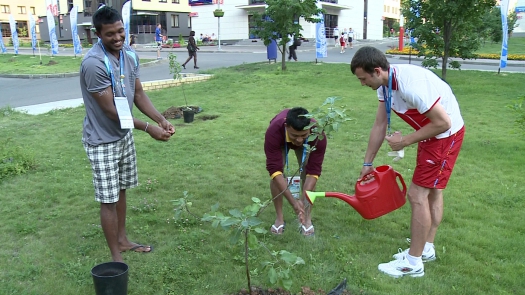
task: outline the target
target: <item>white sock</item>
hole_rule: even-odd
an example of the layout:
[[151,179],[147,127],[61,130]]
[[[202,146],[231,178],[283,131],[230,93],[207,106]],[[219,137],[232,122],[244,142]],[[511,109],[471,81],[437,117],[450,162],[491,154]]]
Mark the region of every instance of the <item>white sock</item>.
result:
[[410,265],[415,266],[421,264],[422,264],[422,260],[421,256],[417,257],[411,256],[411,255],[407,253],[406,257]]
[[432,243],[426,242],[424,248],[423,252],[428,252],[434,249],[434,244]]

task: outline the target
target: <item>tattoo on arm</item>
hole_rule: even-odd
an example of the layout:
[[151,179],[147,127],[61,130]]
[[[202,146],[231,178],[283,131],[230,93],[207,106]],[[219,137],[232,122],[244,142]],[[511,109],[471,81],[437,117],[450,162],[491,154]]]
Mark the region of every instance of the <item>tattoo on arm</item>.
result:
[[107,89],[104,90],[98,93],[99,96],[102,96],[108,94],[108,93]]

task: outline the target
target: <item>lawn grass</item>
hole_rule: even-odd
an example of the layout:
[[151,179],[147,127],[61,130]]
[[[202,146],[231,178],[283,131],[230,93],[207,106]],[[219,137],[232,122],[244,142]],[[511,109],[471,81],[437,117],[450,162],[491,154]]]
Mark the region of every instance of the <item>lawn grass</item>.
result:
[[[204,108],[192,124],[184,124],[181,119],[171,120],[178,130],[170,142],[156,142],[143,132],[135,131],[140,187],[128,191],[128,234],[133,241],[152,244],[156,248],[152,254],[125,253],[124,258],[129,267],[129,295],[186,294],[231,294],[246,286],[242,248],[228,243],[228,233],[186,215],[175,221],[172,200],[183,197],[183,191],[190,192],[193,213],[201,216],[219,201],[222,212],[250,205],[252,197],[270,199],[269,182],[263,149],[264,134],[270,120],[281,109],[300,105],[310,109],[318,106],[329,96],[340,97],[354,120],[346,123],[328,144],[323,173],[316,188],[320,191],[339,191],[351,194],[360,169],[377,104],[375,93],[352,76],[348,65],[292,63],[285,74],[278,70],[279,65],[247,64],[231,68],[208,71],[216,75],[211,80],[185,86],[188,103]],[[448,71],[447,78],[458,98],[466,124],[466,136],[460,156],[445,195],[444,219],[436,240],[437,261],[427,264],[425,277],[417,279],[393,279],[378,272],[376,264],[389,261],[399,247],[406,247],[405,238],[409,237],[410,205],[374,220],[365,220],[344,202],[331,198],[318,200],[313,209],[316,238],[305,239],[294,229],[298,227],[289,204],[285,205],[286,230],[284,235],[259,237],[273,250],[285,249],[302,257],[307,263],[294,271],[292,291],[297,294],[302,286],[329,291],[345,277],[353,294],[522,294],[524,287],[525,270],[523,218],[525,193],[522,169],[525,165],[523,133],[515,133],[514,116],[505,106],[524,94],[520,87],[525,75],[467,71]],[[80,142],[84,109],[80,107],[31,116],[4,109],[0,114],[0,140],[9,140],[34,155],[38,167],[30,173],[9,178],[0,183],[0,230],[3,240],[1,251],[0,294],[93,294],[90,268],[111,259],[99,223],[99,206],[94,200],[90,165]],[[416,150],[414,146],[406,148],[405,159],[393,163],[384,144],[375,161],[375,165],[390,164],[410,183]],[[185,104],[180,88],[171,88],[148,93],[159,111]],[[252,284],[259,286],[271,286],[259,263],[270,260],[266,250],[251,251]],[[261,216],[268,229],[276,216],[271,205]],[[407,133],[411,130],[394,115],[392,128]],[[200,117],[216,115],[216,119],[203,121]]]
[[[525,37],[510,37],[508,40],[508,54],[519,55],[525,55]],[[475,53],[482,54],[501,54],[501,50],[502,44],[501,42],[497,43],[493,43],[489,41],[481,44],[480,48]]]
[[[40,60],[39,54],[34,57],[31,55],[0,54],[0,74],[56,74],[63,73],[78,72],[82,59],[82,57],[64,56],[58,56],[52,57],[48,55],[42,55]],[[140,59],[141,64],[151,61],[153,59]]]

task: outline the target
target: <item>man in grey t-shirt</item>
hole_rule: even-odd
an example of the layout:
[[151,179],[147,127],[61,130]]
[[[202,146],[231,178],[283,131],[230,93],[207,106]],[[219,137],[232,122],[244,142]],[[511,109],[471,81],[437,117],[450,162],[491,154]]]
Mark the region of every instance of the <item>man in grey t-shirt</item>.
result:
[[[123,261],[121,252],[130,251],[147,253],[153,251],[152,247],[130,242],[127,237],[125,228],[126,212],[126,189],[134,187],[138,184],[135,147],[131,128],[146,131],[153,139],[167,141],[175,132],[174,127],[157,111],[144,91],[139,78],[139,60],[135,53],[125,42],[125,34],[122,17],[116,9],[105,6],[96,11],[93,17],[93,23],[100,41],[87,53],[82,62],[80,70],[80,82],[86,113],[83,125],[83,134],[82,141],[92,167],[96,201],[100,202],[100,217],[102,227],[113,261]],[[156,122],[158,126],[144,122],[132,116],[133,104],[149,118]]]

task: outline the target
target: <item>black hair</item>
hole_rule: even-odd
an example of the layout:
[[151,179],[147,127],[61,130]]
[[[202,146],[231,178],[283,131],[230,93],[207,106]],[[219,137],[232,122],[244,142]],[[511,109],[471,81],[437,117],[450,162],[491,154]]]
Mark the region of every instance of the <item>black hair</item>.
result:
[[375,68],[379,67],[386,72],[389,69],[390,65],[384,53],[378,49],[374,47],[370,46],[365,46],[358,49],[354,55],[351,62],[351,71],[354,75],[357,68],[362,68],[366,73],[373,74]]
[[[195,31],[190,31],[190,36],[195,36]],[[201,35],[202,35],[202,34],[201,33]]]
[[305,127],[307,127],[310,123],[311,119],[300,115],[304,115],[308,114],[308,112],[305,108],[299,107],[295,107],[291,109],[290,109],[288,113],[286,118],[286,122],[287,126],[291,127],[296,130],[299,131],[303,131]]
[[113,24],[119,21],[123,21],[123,19],[120,13],[115,9],[111,7],[107,6],[104,6],[100,8],[93,14],[92,20],[93,24],[96,29],[96,31],[100,33],[102,29],[102,26],[108,24]]

